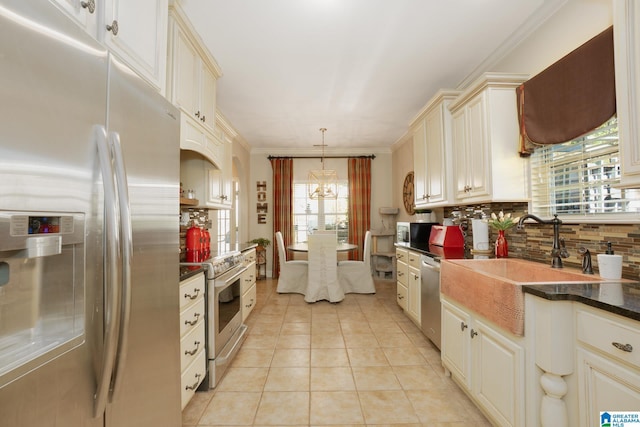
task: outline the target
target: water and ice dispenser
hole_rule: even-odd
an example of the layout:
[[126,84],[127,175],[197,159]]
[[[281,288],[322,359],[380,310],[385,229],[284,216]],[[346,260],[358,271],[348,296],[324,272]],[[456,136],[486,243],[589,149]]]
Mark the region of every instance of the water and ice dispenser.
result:
[[83,342],[85,329],[85,244],[84,239],[85,221],[84,214],[78,213],[34,212],[22,212],[0,211],[0,387],[32,369],[56,357]]

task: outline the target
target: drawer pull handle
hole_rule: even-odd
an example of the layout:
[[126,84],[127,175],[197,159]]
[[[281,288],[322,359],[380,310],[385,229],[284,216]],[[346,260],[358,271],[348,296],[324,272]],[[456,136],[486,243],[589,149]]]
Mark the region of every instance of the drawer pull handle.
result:
[[186,293],[184,294],[184,298],[189,298],[187,299],[193,300],[197,298],[199,294],[200,290],[199,288],[194,288],[195,294],[193,295]]
[[185,320],[185,325],[189,325],[192,326],[196,324],[197,323],[200,316],[200,313],[194,313],[194,320],[190,321],[191,320]]
[[200,381],[199,380],[201,376],[201,374],[197,374],[195,375],[196,381],[193,385],[188,385],[184,388],[187,390],[195,390],[198,385]]
[[196,354],[199,349],[200,341],[195,341],[194,344],[195,344],[195,348],[192,350],[191,351],[185,350],[185,355],[194,356],[192,355]]
[[469,326],[463,322],[462,321],[460,325],[461,331],[463,331]]
[[633,348],[631,344],[624,344],[616,342],[612,342],[612,345],[618,349],[621,350],[625,352],[629,352],[629,353],[633,351]]

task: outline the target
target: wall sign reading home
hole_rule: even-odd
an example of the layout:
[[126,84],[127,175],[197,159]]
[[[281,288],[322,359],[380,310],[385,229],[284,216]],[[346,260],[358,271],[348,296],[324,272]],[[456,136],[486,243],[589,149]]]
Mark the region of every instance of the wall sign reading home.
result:
[[268,211],[267,194],[267,188],[266,181],[257,181],[257,219],[257,224],[265,224],[267,223],[266,219]]

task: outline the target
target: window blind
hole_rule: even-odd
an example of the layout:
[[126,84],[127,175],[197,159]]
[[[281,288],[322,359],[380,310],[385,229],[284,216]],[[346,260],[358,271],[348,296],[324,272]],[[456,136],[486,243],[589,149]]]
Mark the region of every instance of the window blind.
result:
[[565,143],[538,147],[531,157],[532,212],[540,216],[560,215],[596,215],[627,212],[637,212],[640,205],[637,190],[627,190],[615,188],[620,181],[620,159],[618,145],[618,119],[614,117],[598,128],[580,137]]

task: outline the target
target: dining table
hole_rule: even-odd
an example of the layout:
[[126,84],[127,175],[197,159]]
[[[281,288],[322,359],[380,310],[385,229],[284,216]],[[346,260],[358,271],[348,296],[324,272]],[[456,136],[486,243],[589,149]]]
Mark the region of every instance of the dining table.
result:
[[[290,250],[294,252],[308,252],[308,243],[303,242],[292,244],[287,246],[287,250]],[[348,243],[337,243],[337,252],[347,252],[356,249],[359,245]]]

